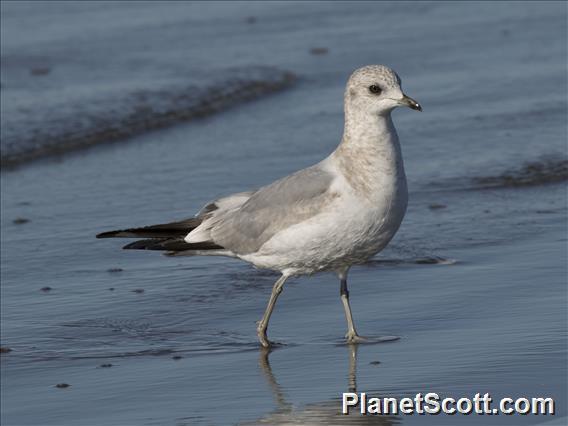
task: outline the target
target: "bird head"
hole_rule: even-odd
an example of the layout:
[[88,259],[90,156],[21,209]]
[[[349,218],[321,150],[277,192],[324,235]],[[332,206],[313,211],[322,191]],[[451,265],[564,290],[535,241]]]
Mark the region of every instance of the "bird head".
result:
[[399,76],[391,69],[383,65],[370,65],[358,69],[351,75],[348,81],[345,94],[346,107],[367,111],[373,114],[380,115],[391,111],[398,106],[406,106],[415,110],[422,111],[422,108],[418,102],[403,93]]

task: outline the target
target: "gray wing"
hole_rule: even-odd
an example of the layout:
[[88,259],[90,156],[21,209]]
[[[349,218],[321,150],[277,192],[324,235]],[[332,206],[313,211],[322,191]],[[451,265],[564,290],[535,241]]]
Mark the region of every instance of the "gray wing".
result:
[[317,165],[302,170],[259,189],[239,208],[225,213],[216,220],[210,231],[211,240],[217,244],[237,254],[248,254],[256,251],[273,236],[280,231],[317,215],[331,199],[329,191],[334,176]]

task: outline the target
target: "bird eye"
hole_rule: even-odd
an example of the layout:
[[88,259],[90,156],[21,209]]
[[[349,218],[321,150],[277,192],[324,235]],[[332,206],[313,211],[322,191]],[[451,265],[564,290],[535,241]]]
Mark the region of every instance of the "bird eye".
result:
[[369,87],[369,91],[374,94],[379,94],[383,91],[382,90],[378,85],[372,85]]

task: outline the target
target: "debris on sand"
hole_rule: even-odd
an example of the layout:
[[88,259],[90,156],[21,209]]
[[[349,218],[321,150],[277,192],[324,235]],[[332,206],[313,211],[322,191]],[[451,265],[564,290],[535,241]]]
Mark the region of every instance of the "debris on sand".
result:
[[309,51],[311,55],[316,55],[314,56],[323,55],[329,53],[329,49],[324,47],[314,47],[309,50]]
[[62,389],[64,388],[68,388],[72,385],[65,383],[58,383],[60,384],[56,384],[55,387],[58,388]]
[[428,208],[431,210],[436,210],[443,209],[447,208],[447,205],[443,204],[435,203],[433,203],[428,206]]
[[435,256],[427,256],[425,257],[415,258],[413,263],[421,265],[439,264],[442,265],[451,265],[456,263],[456,261],[452,259],[446,259],[441,257]]
[[49,67],[36,67],[31,69],[30,70],[30,74],[34,76],[42,76],[47,75],[51,72],[51,68]]

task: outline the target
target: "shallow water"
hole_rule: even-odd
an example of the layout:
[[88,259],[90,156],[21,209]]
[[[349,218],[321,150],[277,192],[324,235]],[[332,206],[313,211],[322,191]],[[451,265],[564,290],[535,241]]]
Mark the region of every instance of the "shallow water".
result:
[[[153,53],[187,31],[188,48],[199,67],[224,70],[219,56],[229,55],[240,66],[261,64],[292,71],[300,80],[288,91],[190,123],[3,172],[1,181],[2,345],[13,350],[2,356],[2,425],[24,425],[300,424],[457,424],[539,424],[549,417],[413,416],[370,418],[338,416],[340,395],[356,383],[357,391],[388,396],[434,391],[456,397],[488,392],[494,396],[553,396],[557,402],[557,422],[565,421],[567,392],[566,179],[566,6],[561,3],[449,3],[389,4],[221,5],[164,12],[165,28],[147,23],[155,8],[140,9],[137,34],[120,28],[129,5],[121,4],[92,16],[114,16],[109,28],[131,35],[122,41],[125,49],[146,26]],[[254,330],[276,276],[234,260],[209,258],[167,258],[151,252],[120,251],[121,240],[94,240],[96,232],[188,217],[213,197],[258,186],[324,158],[338,143],[342,124],[341,100],[345,78],[358,65],[378,62],[391,64],[402,77],[407,93],[425,105],[422,115],[406,110],[393,113],[402,143],[410,191],[410,206],[402,227],[392,244],[372,262],[351,271],[350,288],[356,324],[364,335],[402,337],[396,342],[352,348],[341,344],[345,326],[336,278],[328,273],[289,281],[271,321],[270,337],[286,344],[266,357],[258,347]],[[65,51],[69,35],[81,30],[69,24],[53,32],[44,44]],[[21,32],[12,48],[27,52],[39,47],[20,21]],[[109,37],[86,25],[93,45],[106,46]],[[160,61],[150,63],[138,77],[149,83]],[[310,55],[312,47],[329,47],[326,55]],[[529,173],[534,162],[544,165],[535,178]],[[161,56],[174,58],[181,41]],[[60,382],[72,385],[65,389],[53,387]],[[165,32],[164,41],[151,37]],[[26,79],[23,90],[33,93]]]

